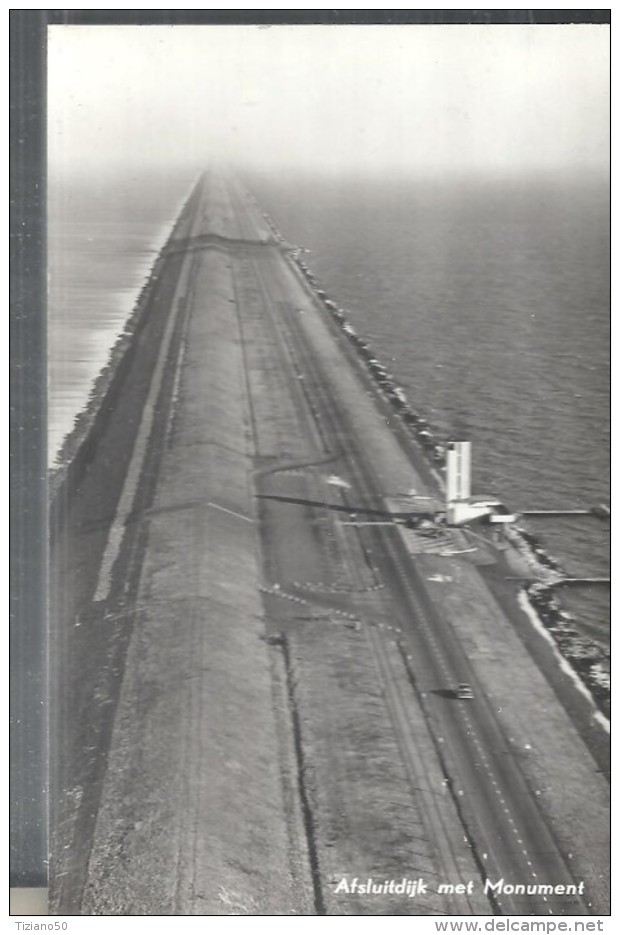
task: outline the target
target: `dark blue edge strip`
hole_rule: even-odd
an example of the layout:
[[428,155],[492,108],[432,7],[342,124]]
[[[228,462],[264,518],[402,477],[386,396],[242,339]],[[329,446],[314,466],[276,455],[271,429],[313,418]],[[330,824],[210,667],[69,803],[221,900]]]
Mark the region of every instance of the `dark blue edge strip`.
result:
[[300,24],[517,24],[610,23],[610,10],[182,10],[11,10],[9,18],[10,40],[10,155],[11,159],[10,272],[10,513],[11,517],[10,550],[10,885],[45,887],[48,879],[48,834],[47,637],[46,633],[47,551],[46,365],[45,208],[46,184],[45,123],[46,31],[47,25],[78,24]]
[[45,11],[35,11],[26,16],[10,16],[10,186],[11,192],[10,241],[10,577],[10,886],[46,887],[47,883],[48,829],[47,825],[48,789],[46,582],[47,551],[45,298],[46,294],[45,233]]

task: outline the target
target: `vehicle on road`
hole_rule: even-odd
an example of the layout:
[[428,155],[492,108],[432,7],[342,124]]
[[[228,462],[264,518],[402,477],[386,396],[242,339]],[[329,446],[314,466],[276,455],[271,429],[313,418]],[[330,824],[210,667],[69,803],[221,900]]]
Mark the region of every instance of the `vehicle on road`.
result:
[[457,688],[455,694],[457,699],[462,700],[470,700],[474,698],[474,695],[471,686],[467,683],[460,683]]

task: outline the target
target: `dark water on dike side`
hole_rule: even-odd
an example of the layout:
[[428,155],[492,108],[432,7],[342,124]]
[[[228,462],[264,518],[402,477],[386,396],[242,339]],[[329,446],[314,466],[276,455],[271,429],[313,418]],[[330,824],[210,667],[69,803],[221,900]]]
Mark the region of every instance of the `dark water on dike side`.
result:
[[[405,390],[414,408],[427,417],[440,438],[463,437],[473,440],[474,492],[496,494],[513,509],[578,508],[609,501],[609,190],[602,180],[532,178],[507,181],[402,182],[256,178],[247,181],[286,238],[312,251],[303,258],[335,301],[345,308],[354,328],[369,341]],[[527,526],[573,576],[609,576],[609,525],[592,518],[528,519]],[[561,602],[575,615],[583,634],[609,645],[609,590],[604,586],[561,591]]]
[[[458,435],[474,442],[474,492],[496,494],[513,509],[585,507],[609,500],[609,192],[605,183],[592,180],[525,179],[509,182],[397,182],[249,176],[245,180],[288,241],[310,249],[304,260],[402,385],[412,405],[428,419],[439,438]],[[48,326],[50,462],[87,396],[192,183],[192,176],[163,180],[108,179],[93,187],[73,183],[57,186],[49,208],[49,322]],[[530,528],[567,571],[577,576],[609,576],[609,526],[594,519],[580,518],[527,521]],[[584,634],[607,646],[609,641],[609,591],[601,587],[565,590],[560,596]]]
[[48,463],[53,464],[64,437],[71,431],[76,415],[85,407],[94,380],[107,361],[109,352],[132,310],[141,287],[147,277],[158,252],[168,236],[191,184],[192,177],[177,176],[143,179],[117,174],[102,178],[51,179],[48,191],[47,233],[48,269]]

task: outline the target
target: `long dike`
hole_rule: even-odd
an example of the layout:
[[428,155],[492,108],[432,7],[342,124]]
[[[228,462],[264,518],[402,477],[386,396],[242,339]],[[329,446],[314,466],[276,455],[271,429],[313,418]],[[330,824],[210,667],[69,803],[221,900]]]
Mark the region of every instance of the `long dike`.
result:
[[[409,508],[399,495],[413,487],[422,495],[440,497],[440,457],[422,420],[389,384],[389,376],[249,195],[233,180],[210,173],[198,183],[157,263],[125,344],[120,348],[66,467],[57,478],[51,518],[52,810],[52,902],[56,912],[98,914],[412,914],[538,912],[603,913],[608,902],[607,831],[608,788],[599,768],[604,744],[593,701],[577,691],[522,611],[507,612],[488,587],[489,555],[480,569],[459,551],[460,534],[439,553],[426,550],[415,530],[398,527],[349,527],[348,522]],[[484,877],[539,878],[556,885],[584,881],[584,900],[483,896]],[[336,895],[343,876],[402,878],[404,869],[428,880],[430,893],[418,897]],[[481,695],[470,710],[449,700],[449,688],[463,675]],[[478,881],[472,896],[441,893],[441,882]]]
[[[560,563],[548,553],[537,537],[521,526],[506,527],[503,547],[507,549],[522,576],[520,602],[528,611],[540,631],[547,634],[549,643],[556,646],[555,658],[565,671],[574,670],[575,680],[582,680],[581,690],[601,711],[600,723],[604,724],[610,710],[610,686],[606,668],[607,657],[603,648],[594,641],[580,636],[574,629],[574,620],[557,599],[556,590],[558,584],[572,581],[563,571]],[[437,492],[436,505],[441,506],[444,492],[444,482],[440,472],[445,463],[445,442],[434,434],[431,426],[419,410],[415,409],[402,389],[372,348],[354,329],[347,317],[347,313],[329,296],[304,260],[304,248],[287,246],[282,236],[268,215],[264,214],[276,240],[284,249],[352,349],[355,362],[364,368],[378,392],[385,400],[395,420],[394,428],[406,445],[417,444],[428,463],[425,475]],[[602,518],[606,518],[605,506],[587,511],[577,511]],[[607,579],[591,579],[591,583],[607,583]],[[423,514],[423,504],[417,503],[416,509]]]

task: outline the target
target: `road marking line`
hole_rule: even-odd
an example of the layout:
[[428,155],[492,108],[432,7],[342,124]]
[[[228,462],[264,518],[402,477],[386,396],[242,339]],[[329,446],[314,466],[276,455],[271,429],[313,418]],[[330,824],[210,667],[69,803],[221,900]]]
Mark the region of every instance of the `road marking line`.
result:
[[[418,630],[426,636],[427,641],[439,662],[441,672],[444,674],[448,673],[448,667],[442,657],[444,653],[439,650],[438,644],[431,632],[424,618],[417,623],[421,625]],[[477,750],[483,750],[482,746],[472,727],[472,723],[466,716],[465,723],[468,729],[467,733]],[[413,603],[417,605],[417,596],[413,597],[413,591],[408,587],[405,588],[406,592],[411,598]],[[401,563],[398,559],[395,563],[398,572],[402,577],[403,571]],[[489,763],[482,753],[480,759],[484,759],[485,764]],[[441,554],[460,554],[457,552],[445,552]],[[493,785],[497,788],[497,782],[492,778]],[[464,795],[463,790],[458,790],[458,795]],[[504,807],[504,812],[508,815],[509,809]],[[474,551],[477,549],[474,548],[463,551]],[[514,821],[511,817],[509,820],[514,826]],[[502,803],[506,803],[504,799],[500,797]],[[515,827],[514,830],[516,835],[518,832]],[[443,738],[439,738],[439,742],[442,742]],[[413,657],[407,656],[408,660]]]
[[[189,322],[189,317],[187,314],[183,326],[180,341],[178,358],[176,363],[174,380],[171,394],[170,413],[169,423],[166,432],[166,444],[169,445],[178,406],[178,397],[180,389],[181,376],[186,354],[186,334]],[[184,299],[186,304],[190,303],[189,290]]]
[[253,523],[254,519],[245,515],[239,513],[222,506],[213,502],[209,501],[207,505],[224,512],[251,523]]

